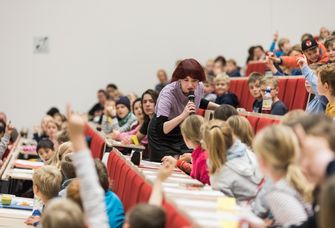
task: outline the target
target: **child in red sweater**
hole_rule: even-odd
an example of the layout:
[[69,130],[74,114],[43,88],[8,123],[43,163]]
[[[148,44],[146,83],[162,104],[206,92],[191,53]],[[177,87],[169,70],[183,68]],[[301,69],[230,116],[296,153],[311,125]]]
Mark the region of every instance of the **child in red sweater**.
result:
[[[183,154],[177,162],[177,167],[189,174],[193,178],[198,180],[204,184],[210,184],[209,179],[208,170],[206,160],[207,162],[207,153],[201,146],[201,138],[202,140],[201,131],[201,127],[204,121],[204,118],[198,115],[192,115],[187,117],[181,125],[181,131],[185,143],[189,148],[193,150],[191,154]],[[171,156],[166,156],[162,158],[163,163],[167,162],[171,160],[176,160]],[[192,161],[192,164],[188,163]]]

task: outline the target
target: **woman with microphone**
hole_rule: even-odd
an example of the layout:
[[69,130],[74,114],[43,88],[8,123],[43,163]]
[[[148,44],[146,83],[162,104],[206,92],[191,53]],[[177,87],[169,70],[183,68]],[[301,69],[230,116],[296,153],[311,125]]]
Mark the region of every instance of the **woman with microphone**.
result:
[[185,118],[192,114],[194,114],[198,108],[214,110],[218,105],[203,99],[204,91],[203,81],[206,80],[206,76],[202,67],[195,59],[185,59],[179,63],[174,72],[170,83],[163,88],[159,95],[156,106],[154,118],[153,116],[148,127],[148,136],[150,156],[150,160],[153,161],[160,162],[163,157],[169,155],[176,157],[186,152],[190,151],[185,144],[182,137],[179,126]]

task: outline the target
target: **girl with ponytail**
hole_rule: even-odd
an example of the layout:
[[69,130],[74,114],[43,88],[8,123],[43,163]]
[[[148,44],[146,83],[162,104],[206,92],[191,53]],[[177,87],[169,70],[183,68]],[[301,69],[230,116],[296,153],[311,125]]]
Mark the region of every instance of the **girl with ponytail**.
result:
[[273,125],[268,127],[267,127],[257,134],[253,143],[253,148],[258,158],[258,161],[261,168],[266,177],[270,179],[272,183],[267,190],[264,198],[274,218],[276,224],[284,226],[298,225],[307,220],[308,217],[311,213],[311,208],[309,202],[311,202],[311,198],[312,187],[307,181],[300,168],[296,164],[300,151],[298,140],[294,132],[289,127],[282,125]]
[[219,120],[212,120],[204,125],[202,130],[204,147],[208,152],[208,165],[210,177],[210,182],[213,189],[220,190],[226,195],[231,197],[235,197],[238,202],[251,200],[256,196],[259,186],[262,180],[262,176],[259,171],[255,156],[253,153],[249,153],[248,147],[233,135],[233,131],[226,122]]

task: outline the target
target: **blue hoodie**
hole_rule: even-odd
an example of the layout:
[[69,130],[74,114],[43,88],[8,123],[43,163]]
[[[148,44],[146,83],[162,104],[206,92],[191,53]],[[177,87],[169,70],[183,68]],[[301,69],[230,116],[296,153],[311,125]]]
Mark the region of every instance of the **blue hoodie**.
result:
[[120,228],[123,226],[124,220],[124,216],[125,216],[123,207],[122,203],[116,194],[111,191],[107,191],[105,194],[105,202],[107,213],[108,218],[110,227],[116,228]]

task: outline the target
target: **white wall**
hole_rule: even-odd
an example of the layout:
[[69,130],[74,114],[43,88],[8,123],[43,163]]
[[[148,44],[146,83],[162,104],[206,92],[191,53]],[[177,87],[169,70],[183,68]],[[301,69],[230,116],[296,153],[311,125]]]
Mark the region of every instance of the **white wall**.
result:
[[[0,111],[5,111],[17,127],[30,127],[38,122],[47,109],[54,105],[64,109],[66,103],[71,102],[77,111],[87,111],[95,101],[96,91],[111,82],[116,83],[125,92],[135,91],[139,94],[146,88],[153,87],[156,82],[155,73],[158,68],[166,68],[171,75],[175,60],[188,57],[193,57],[204,63],[206,59],[222,54],[229,58],[235,58],[241,65],[246,60],[248,46],[255,44],[261,44],[268,48],[271,41],[273,32],[277,30],[284,36],[290,37],[293,42],[298,42],[301,34],[305,32],[317,33],[321,25],[334,29],[335,15],[333,11],[335,4],[335,0],[322,0],[318,2],[310,0],[173,0],[166,1],[152,0],[129,1],[99,0],[0,0],[0,82],[1,88]],[[45,35],[50,37],[50,54],[33,54],[33,37]]]

